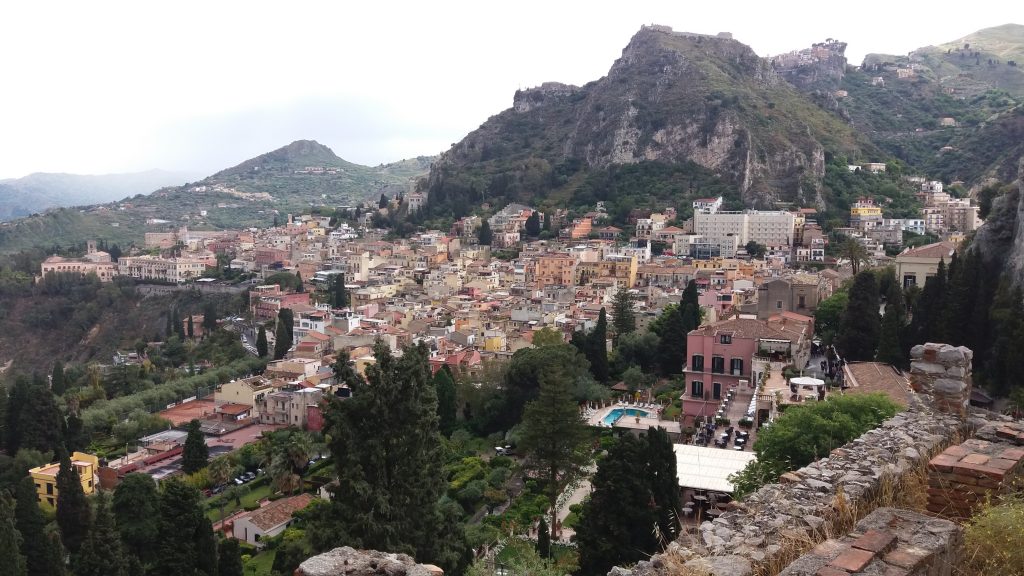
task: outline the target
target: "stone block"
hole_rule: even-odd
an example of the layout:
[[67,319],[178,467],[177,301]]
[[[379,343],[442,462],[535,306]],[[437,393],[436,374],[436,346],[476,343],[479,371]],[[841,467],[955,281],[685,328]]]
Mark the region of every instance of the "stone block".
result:
[[849,572],[860,572],[874,557],[874,553],[867,550],[863,550],[851,547],[839,554],[830,564],[831,566],[845,570]]
[[887,564],[891,564],[909,570],[914,570],[929,556],[928,551],[911,546],[902,546],[885,555],[883,559]]
[[967,388],[967,384],[963,380],[946,378],[938,378],[932,383],[933,391],[937,394],[943,394],[958,397],[962,395]]
[[873,553],[881,553],[887,551],[895,544],[896,536],[889,531],[874,530],[870,530],[853,542],[852,546],[859,549],[869,551]]

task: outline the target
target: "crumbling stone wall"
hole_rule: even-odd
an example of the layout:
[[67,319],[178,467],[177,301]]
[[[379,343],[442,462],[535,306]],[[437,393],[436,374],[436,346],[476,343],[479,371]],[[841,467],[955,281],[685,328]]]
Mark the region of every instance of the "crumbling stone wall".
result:
[[[782,561],[794,542],[819,542],[835,530],[851,511],[865,511],[876,504],[882,489],[896,487],[907,474],[925,469],[934,455],[987,422],[968,415],[973,352],[969,348],[930,343],[912,349],[911,384],[914,390],[908,410],[893,417],[849,444],[834,450],[829,456],[798,470],[783,474],[779,483],[766,485],[714,520],[702,523],[694,534],[685,534],[662,555],[657,555],[648,562],[640,562],[632,571],[614,570],[616,576],[649,576],[668,572],[667,568],[682,563],[717,576],[745,576]],[[928,572],[899,572],[898,566],[891,566],[893,574],[932,574]]]
[[408,555],[367,550],[357,550],[350,547],[341,547],[308,559],[300,564],[294,576],[443,576],[443,572],[438,566],[418,564]]
[[947,518],[962,520],[970,518],[977,506],[1009,490],[1024,472],[1024,425],[1006,422],[990,424],[979,430],[976,436],[956,446],[951,446],[930,461],[929,466],[928,510]]
[[891,508],[880,508],[858,522],[854,531],[842,538],[826,540],[783,570],[778,576],[839,576],[862,575],[907,576],[948,576],[959,560],[962,531],[958,525],[948,520],[938,519],[915,512]]
[[934,408],[938,411],[957,415],[963,418],[967,417],[972,386],[971,375],[971,367],[973,352],[968,348],[935,343],[913,346],[910,354],[911,358],[910,382],[916,392],[928,398]]

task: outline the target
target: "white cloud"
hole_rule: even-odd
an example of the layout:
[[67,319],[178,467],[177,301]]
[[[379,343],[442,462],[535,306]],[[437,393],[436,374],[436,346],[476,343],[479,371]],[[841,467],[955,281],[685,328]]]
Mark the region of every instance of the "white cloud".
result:
[[602,76],[641,24],[660,23],[682,30],[710,33],[727,30],[762,54],[779,53],[831,37],[849,42],[851,61],[858,62],[866,51],[904,53],[915,47],[952,40],[982,27],[1003,24],[1007,11],[990,0],[971,3],[970,11],[950,2],[900,3],[868,0],[852,6],[808,2],[769,3],[756,1],[701,4],[686,2],[568,2],[524,0],[514,3],[470,2],[174,2],[8,2],[0,8],[0,79],[0,177],[16,177],[32,171],[110,172],[151,168],[218,169],[299,138],[319,139],[350,161],[373,164],[420,154],[436,154],[510,104],[514,90],[552,80],[581,84]]

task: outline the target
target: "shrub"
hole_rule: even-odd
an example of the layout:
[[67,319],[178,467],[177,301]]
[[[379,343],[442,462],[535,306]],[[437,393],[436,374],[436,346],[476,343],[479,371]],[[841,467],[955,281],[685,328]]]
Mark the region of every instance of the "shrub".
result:
[[965,572],[977,574],[1017,574],[1024,564],[1024,548],[1020,544],[1020,535],[1024,533],[1024,495],[1018,494],[1005,498],[997,503],[986,503],[975,515],[965,529]]
[[716,417],[715,420],[716,425],[723,426],[728,426],[731,424],[731,420],[729,418],[723,417]]

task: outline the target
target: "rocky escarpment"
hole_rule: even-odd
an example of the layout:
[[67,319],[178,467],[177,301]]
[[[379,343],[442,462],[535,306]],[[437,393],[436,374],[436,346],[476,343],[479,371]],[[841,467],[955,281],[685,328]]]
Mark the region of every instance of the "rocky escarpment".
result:
[[994,200],[992,209],[985,223],[977,232],[971,247],[987,265],[1006,271],[1017,285],[1024,285],[1024,157],[1019,162],[1017,186],[1010,192],[999,197]]
[[[572,186],[578,174],[648,161],[668,163],[693,162],[736,185],[746,206],[765,207],[802,196],[814,199],[824,173],[825,152],[835,151],[854,155],[865,142],[838,118],[815,105],[781,77],[770,62],[756,55],[749,47],[726,36],[712,36],[675,32],[665,26],[643,27],[631,40],[605,77],[581,87],[552,83],[517,92],[511,108],[493,117],[440,157],[426,185],[433,203],[475,203],[503,194],[506,200],[529,201]],[[518,197],[506,195],[507,183],[522,183]]]

